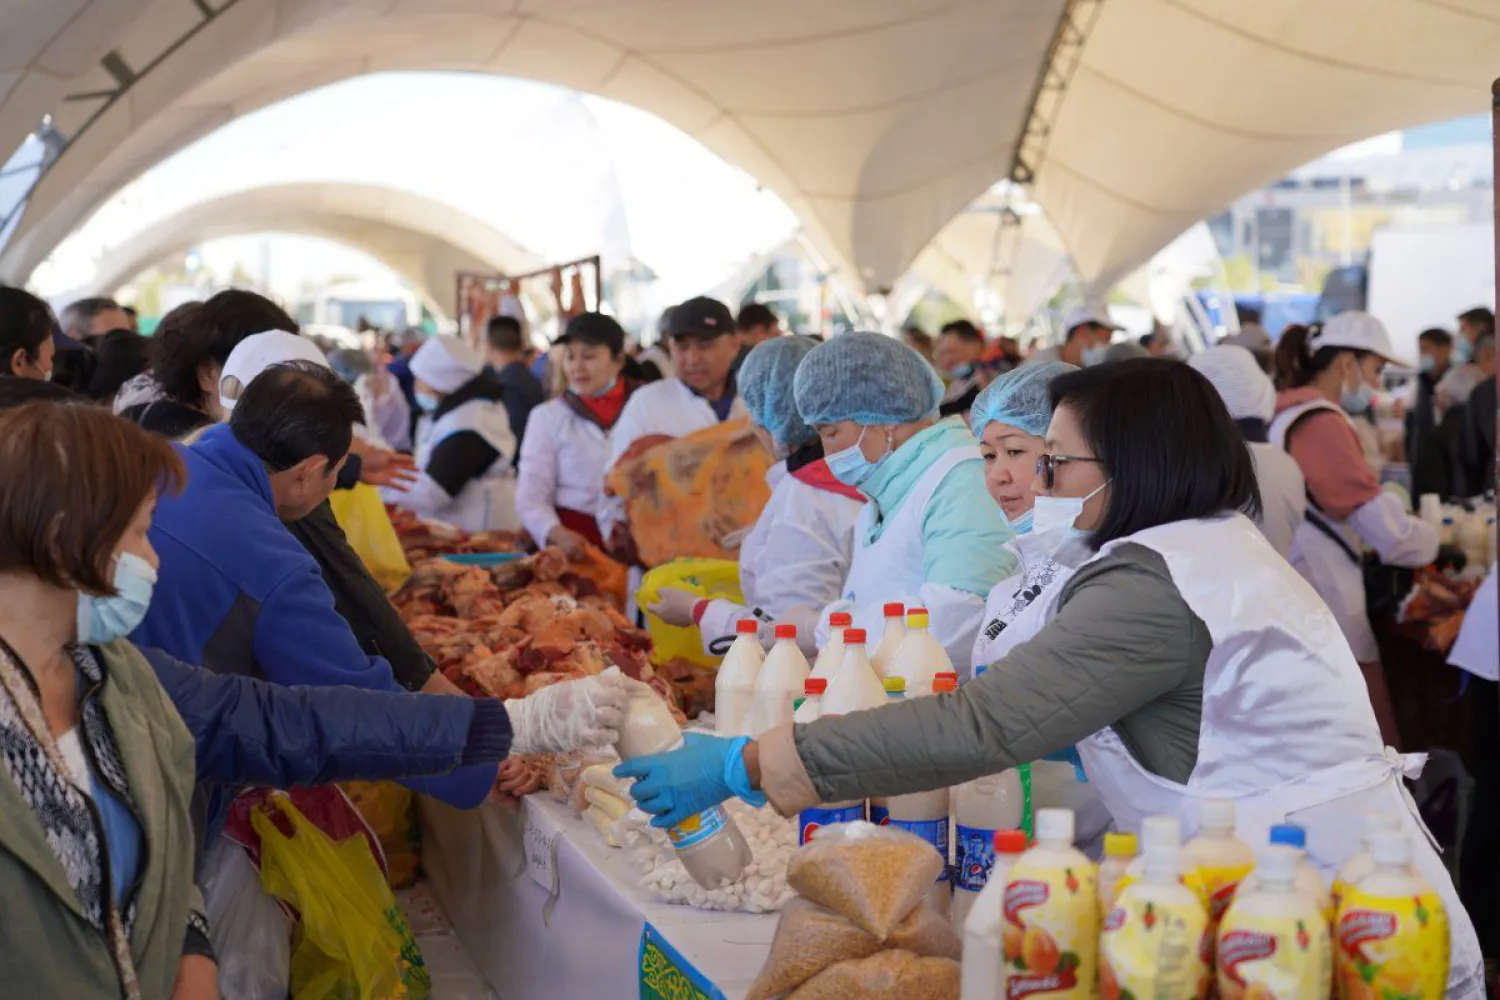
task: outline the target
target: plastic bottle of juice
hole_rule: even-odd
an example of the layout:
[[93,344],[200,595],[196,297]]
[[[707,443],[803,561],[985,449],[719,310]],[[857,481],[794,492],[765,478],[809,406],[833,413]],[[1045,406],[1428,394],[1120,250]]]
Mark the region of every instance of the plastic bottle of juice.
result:
[[1221,1000],[1262,997],[1277,1000],[1324,1000],[1330,996],[1332,951],[1328,925],[1314,901],[1295,887],[1299,859],[1295,850],[1278,845],[1261,852],[1255,886],[1242,885],[1221,921],[1217,939],[1218,986]]
[[[889,825],[906,830],[925,840],[937,850],[944,862],[943,870],[928,891],[927,900],[934,910],[941,915],[949,916],[952,892],[948,866],[951,800],[950,789],[943,787],[925,791],[890,797],[887,801]],[[939,690],[953,690],[956,685],[956,678],[939,679]],[[886,683],[904,685],[902,678],[890,677]]]
[[810,677],[804,682],[804,696],[801,704],[794,710],[793,721],[799,724],[806,724],[814,721],[822,715],[822,700],[827,688],[827,679]]
[[843,659],[843,634],[852,624],[852,615],[846,612],[833,612],[829,618],[829,629],[828,638],[816,657],[810,677],[832,679]]
[[1105,834],[1103,846],[1104,858],[1099,867],[1098,886],[1098,897],[1101,920],[1110,912],[1118,895],[1119,884],[1129,866],[1139,853],[1138,838],[1133,832],[1110,832]]
[[[889,811],[887,798],[882,796],[869,798],[869,822],[878,825],[889,825]],[[904,701],[905,696],[905,689],[904,680],[898,677],[892,677],[883,679],[883,686],[886,692],[888,704]]]
[[904,678],[909,698],[932,693],[934,676],[941,672],[954,672],[954,667],[943,646],[930,632],[928,612],[925,608],[912,608],[907,614],[905,635],[890,662],[887,674]]
[[881,638],[871,657],[871,664],[878,677],[883,679],[887,676],[890,663],[906,632],[905,623],[905,606],[899,602],[891,602],[883,605],[884,627]]
[[759,623],[753,618],[739,620],[736,625],[737,637],[719,665],[715,685],[715,712],[717,732],[722,736],[731,737],[750,735],[750,715],[754,703],[756,682],[765,658],[764,651],[758,638]]
[[974,900],[962,925],[963,947],[961,973],[961,1000],[998,1000],[1006,995],[1006,961],[1002,946],[1003,904],[1011,868],[1027,846],[1025,833],[1018,829],[999,829],[994,832],[983,853],[990,859],[987,882]]
[[[866,654],[866,634],[864,630],[849,628],[842,633],[844,658],[836,674],[829,682],[822,700],[821,715],[834,716],[877,707],[886,703],[886,694],[882,685],[875,677]],[[866,800],[857,800],[838,803],[824,804],[802,811],[799,815],[799,843],[804,844],[823,826],[866,819]]]
[[1389,813],[1370,812],[1365,816],[1366,830],[1363,848],[1342,865],[1333,881],[1331,893],[1333,905],[1336,911],[1348,890],[1373,871],[1375,866],[1371,848],[1374,837],[1381,832],[1400,832],[1401,822],[1397,816]]
[[1373,838],[1371,849],[1376,869],[1348,891],[1339,908],[1334,934],[1336,971],[1341,996],[1349,1000],[1396,997],[1413,1000],[1441,1000],[1445,995],[1449,965],[1449,920],[1442,903],[1430,885],[1412,869],[1413,855],[1410,839],[1400,832],[1381,832]]
[[1195,871],[1209,897],[1211,919],[1215,924],[1232,902],[1239,884],[1255,865],[1255,852],[1235,836],[1236,811],[1233,799],[1204,799],[1199,804],[1200,830],[1184,846],[1182,854],[1185,865]]
[[[1326,921],[1331,921],[1336,913],[1329,888],[1319,871],[1306,858],[1306,834],[1303,828],[1294,824],[1280,824],[1270,827],[1269,843],[1274,846],[1284,846],[1294,850],[1298,859],[1298,868],[1295,880],[1296,889],[1313,900]],[[1259,885],[1257,875],[1253,872],[1241,882],[1241,887],[1249,886],[1258,889]]]
[[1135,997],[1191,998],[1207,995],[1212,969],[1208,917],[1197,895],[1180,883],[1180,824],[1176,818],[1148,817],[1143,824],[1142,843],[1143,874],[1140,879],[1123,890],[1102,924],[1099,965],[1101,991],[1106,998]]
[[[752,858],[749,842],[722,806],[713,806],[667,831],[675,852],[692,878],[707,890],[738,880]],[[644,684],[631,685],[616,751],[622,760],[674,750],[683,745],[682,734],[667,705],[656,693]]]
[[778,624],[775,628],[776,642],[766,657],[757,678],[749,726],[752,735],[757,737],[767,731],[792,721],[794,701],[803,694],[810,668],[797,643],[797,627],[792,624]]
[[1097,909],[1097,873],[1093,863],[1072,845],[1075,831],[1073,811],[1065,809],[1042,809],[1036,813],[1037,844],[1020,856],[1011,870],[1003,905],[1002,946],[1007,965],[1007,996],[1013,998],[1037,996],[1052,1000],[1092,1000],[1097,994],[1099,919]]

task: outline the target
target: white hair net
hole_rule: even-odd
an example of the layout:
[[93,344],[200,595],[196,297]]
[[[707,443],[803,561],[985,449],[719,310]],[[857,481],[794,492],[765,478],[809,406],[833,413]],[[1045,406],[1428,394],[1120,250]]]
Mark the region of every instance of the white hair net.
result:
[[944,390],[943,382],[920,354],[896,339],[875,333],[859,332],[840,335],[812,349],[797,369],[795,380],[796,406],[803,419],[812,426],[850,420],[862,425],[900,424],[936,416]]
[[1242,346],[1221,345],[1191,356],[1188,364],[1208,379],[1223,399],[1232,419],[1257,419],[1269,422],[1275,414],[1275,391],[1272,381],[1263,371],[1252,353]]
[[794,449],[813,440],[817,435],[803,420],[797,410],[794,387],[795,374],[800,363],[816,346],[816,342],[800,336],[784,336],[765,341],[750,351],[744,359],[736,376],[737,388],[754,423],[766,429],[778,443]]
[[441,393],[447,394],[455,391],[483,370],[484,359],[472,348],[458,338],[450,336],[436,336],[430,338],[419,348],[410,361],[410,369],[414,376]]
[[976,437],[981,435],[989,423],[998,422],[1012,426],[1032,436],[1044,437],[1054,411],[1049,391],[1051,382],[1059,376],[1080,370],[1075,366],[1061,362],[1041,362],[1023,366],[1000,376],[978,395],[971,409],[970,425]]

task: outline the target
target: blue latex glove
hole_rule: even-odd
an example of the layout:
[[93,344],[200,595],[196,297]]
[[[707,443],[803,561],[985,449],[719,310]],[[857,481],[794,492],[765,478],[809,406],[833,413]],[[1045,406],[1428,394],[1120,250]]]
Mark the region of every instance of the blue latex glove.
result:
[[1074,769],[1076,778],[1079,783],[1088,783],[1088,778],[1075,745],[1072,745],[1063,750],[1044,755],[1043,760],[1071,763]]
[[742,751],[750,741],[745,737],[727,739],[689,731],[684,736],[685,746],[675,751],[636,758],[618,765],[613,772],[616,777],[638,779],[630,791],[637,806],[653,816],[652,825],[665,830],[736,795],[755,806],[765,805],[766,796],[751,789]]

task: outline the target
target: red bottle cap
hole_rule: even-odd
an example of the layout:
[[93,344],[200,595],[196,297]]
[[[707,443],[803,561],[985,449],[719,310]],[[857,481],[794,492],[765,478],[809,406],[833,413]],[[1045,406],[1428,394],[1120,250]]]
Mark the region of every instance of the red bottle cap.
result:
[[916,614],[929,615],[928,609],[924,607],[912,607],[907,609],[909,613]]
[[852,615],[846,612],[835,612],[830,615],[830,626],[834,628],[849,628],[852,624]]
[[796,639],[798,634],[796,625],[792,624],[777,624],[775,627],[775,637],[778,639]]
[[996,854],[1019,854],[1027,849],[1027,840],[1026,835],[1023,831],[1014,829],[995,830],[993,845]]
[[748,634],[757,634],[759,630],[759,622],[752,618],[739,620],[736,625],[736,632],[741,635]]
[[866,629],[849,628],[844,631],[843,637],[845,645],[863,645],[867,642]]
[[933,687],[934,692],[950,692],[955,691],[958,685],[957,674],[952,672],[939,672],[934,675]]
[[824,694],[827,688],[828,682],[827,678],[810,678],[804,681],[804,692],[806,696],[820,695]]
[[883,609],[884,617],[889,618],[899,618],[904,616],[905,612],[905,607],[903,603],[897,602],[885,603]]

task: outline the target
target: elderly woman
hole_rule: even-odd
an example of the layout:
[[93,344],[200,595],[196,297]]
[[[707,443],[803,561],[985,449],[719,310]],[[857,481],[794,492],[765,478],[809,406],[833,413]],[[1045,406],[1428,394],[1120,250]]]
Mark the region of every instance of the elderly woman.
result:
[[[837,600],[850,565],[854,525],[863,505],[863,496],[831,476],[818,435],[799,417],[794,398],[794,379],[798,366],[816,345],[806,338],[791,336],[762,342],[747,354],[737,374],[738,388],[762,445],[778,460],[766,476],[772,495],[754,526],[745,537],[740,548],[740,579],[745,605],[725,599],[701,600],[689,592],[666,587],[651,610],[670,625],[698,624],[706,651],[720,655],[734,638],[737,621],[747,618],[797,625],[799,645],[809,653],[815,652],[818,617],[823,608]],[[762,639],[769,645],[774,632],[762,628]]]
[[872,332],[841,335],[812,349],[797,368],[794,385],[798,413],[820,435],[831,476],[860,492],[868,501],[856,524],[853,553],[839,599],[826,610],[852,612],[856,626],[878,635],[885,601],[928,608],[932,630],[961,674],[969,671],[973,644],[982,620],[985,596],[994,584],[1014,572],[1015,556],[1004,544],[1013,535],[997,507],[986,497],[983,464],[974,436],[960,418],[938,421],[938,410],[945,388],[933,369],[917,352],[893,339]]

